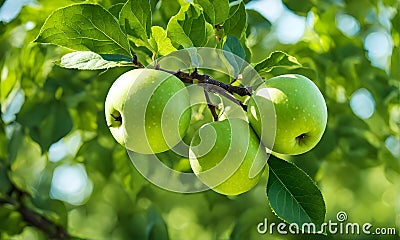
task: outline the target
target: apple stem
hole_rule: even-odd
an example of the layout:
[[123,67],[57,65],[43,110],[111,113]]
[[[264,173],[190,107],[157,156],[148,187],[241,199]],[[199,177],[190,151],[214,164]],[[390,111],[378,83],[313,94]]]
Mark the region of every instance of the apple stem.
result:
[[208,107],[209,108],[211,113],[213,117],[214,122],[215,121],[218,121],[218,114],[216,112],[216,106],[212,104],[212,103],[209,97],[209,93],[204,86],[204,92]]

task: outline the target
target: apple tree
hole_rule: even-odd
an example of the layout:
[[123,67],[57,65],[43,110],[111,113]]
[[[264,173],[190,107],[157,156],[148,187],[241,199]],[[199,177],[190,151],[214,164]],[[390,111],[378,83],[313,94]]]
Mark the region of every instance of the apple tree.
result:
[[[330,220],[341,222],[338,212],[347,214],[350,222],[399,229],[398,200],[400,165],[400,78],[399,67],[400,21],[399,4],[396,0],[339,2],[317,1],[140,0],[6,1],[0,7],[1,88],[0,169],[0,237],[6,239],[81,239],[264,239],[270,235],[284,239],[303,239],[305,234],[320,239],[348,239],[347,235],[336,235],[320,226]],[[317,226],[314,231],[281,233],[277,226],[281,223],[296,225],[299,231],[303,223]],[[351,239],[370,239],[365,233]],[[258,227],[263,223],[268,229],[264,232]],[[397,232],[385,238],[397,239]]]

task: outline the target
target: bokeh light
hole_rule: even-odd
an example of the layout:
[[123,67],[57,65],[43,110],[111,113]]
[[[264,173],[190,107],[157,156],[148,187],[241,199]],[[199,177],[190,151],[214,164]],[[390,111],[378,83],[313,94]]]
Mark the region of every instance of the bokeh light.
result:
[[354,92],[351,97],[350,101],[350,105],[352,110],[355,115],[362,119],[366,119],[370,118],[373,114],[375,110],[375,102],[373,97],[370,92],[366,89],[365,88],[361,88]]
[[365,48],[368,52],[368,56],[374,66],[379,67],[383,69],[386,69],[389,56],[391,55],[392,49],[392,44],[390,36],[385,32],[383,31],[377,31],[375,32],[369,33],[366,37],[364,41],[364,46]]
[[344,34],[348,36],[352,36],[356,35],[359,31],[360,29],[360,25],[358,21],[353,17],[350,15],[341,13],[336,15],[336,24],[339,30],[343,32]]
[[91,193],[93,186],[91,181],[88,177],[85,169],[82,164],[76,164],[72,165],[64,164],[57,167],[54,172],[51,184],[50,196],[55,199],[62,200],[74,205],[78,205],[83,203]]
[[277,37],[280,42],[284,44],[293,44],[299,41],[302,37],[305,31],[306,23],[306,19],[307,18],[301,17],[291,12],[284,12],[281,16],[276,23],[276,31]]
[[71,157],[75,156],[75,155],[79,148],[81,144],[82,138],[79,131],[76,131],[61,139],[57,142],[51,145],[49,149],[49,160],[52,162],[57,162],[63,159],[68,156],[72,156]]
[[[25,95],[23,91],[24,90],[19,89],[18,90],[11,92],[6,101],[2,104],[1,109],[2,114],[1,116],[2,120],[6,123],[10,123],[16,119],[16,115],[20,110],[22,106],[25,101]],[[2,72],[2,78],[0,79],[3,79],[3,74]]]
[[6,0],[3,4],[0,9],[0,22],[4,22],[7,23],[13,20],[18,15],[21,10],[23,6],[28,5],[34,5],[36,1],[32,0]]
[[295,14],[290,10],[284,6],[281,0],[260,0],[256,1],[253,1],[247,4],[246,8],[256,10],[272,23],[273,29],[273,34],[275,34],[278,41],[284,44],[293,44],[299,41],[302,37],[305,31],[306,25],[306,18],[299,16]]
[[394,136],[392,135],[385,139],[385,145],[390,152],[391,152],[393,156],[400,159],[400,137],[398,136]]
[[259,0],[257,1],[253,1],[249,2],[246,6],[247,9],[253,9],[258,11],[271,22],[274,23],[282,14],[285,10],[284,6],[281,0]]

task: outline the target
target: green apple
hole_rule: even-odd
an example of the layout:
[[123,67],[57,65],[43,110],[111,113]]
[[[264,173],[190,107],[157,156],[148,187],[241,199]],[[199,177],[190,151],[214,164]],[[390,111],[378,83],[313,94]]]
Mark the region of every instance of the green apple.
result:
[[315,147],[321,138],[325,130],[327,122],[327,107],[323,96],[316,85],[309,79],[304,76],[296,74],[290,74],[273,77],[257,88],[249,100],[247,113],[249,122],[266,147],[277,153],[283,154],[296,155],[306,152]]
[[190,164],[193,171],[203,183],[215,191],[225,195],[237,195],[246,192],[256,185],[265,169],[268,156],[265,148],[247,122],[238,118],[232,118],[221,121],[204,124],[197,132],[192,139],[189,151]]
[[135,69],[122,74],[112,85],[107,95],[105,103],[105,111],[106,121],[113,136],[117,142],[123,145],[128,149],[138,153],[151,154],[162,152],[171,148],[180,142],[190,123],[191,112],[189,98],[189,94],[184,84],[176,77],[168,73],[152,69]]

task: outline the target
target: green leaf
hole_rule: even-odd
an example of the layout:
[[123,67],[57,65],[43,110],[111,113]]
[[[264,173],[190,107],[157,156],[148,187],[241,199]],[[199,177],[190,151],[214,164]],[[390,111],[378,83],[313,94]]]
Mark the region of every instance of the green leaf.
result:
[[258,11],[251,9],[246,10],[246,11],[248,19],[247,19],[249,27],[262,28],[264,28],[264,30],[269,30],[271,27],[271,23],[261,14]]
[[152,18],[151,19],[152,14],[149,0],[128,0],[123,7],[120,13],[119,17],[119,21],[121,25],[126,29],[127,34],[131,36],[134,43],[138,46],[146,46],[148,45],[147,41],[150,36],[151,32]]
[[160,214],[154,207],[152,207],[147,210],[147,227],[146,227],[148,239],[169,239],[167,226],[164,220]]
[[[20,189],[30,193],[36,192],[36,187],[39,182],[42,178],[42,174],[45,167],[47,163],[46,157],[38,144],[31,139],[28,135],[24,135],[22,140],[18,146],[16,156],[10,167],[11,171],[8,172],[9,179],[12,183],[12,184]],[[51,131],[50,129],[46,129],[47,131]]]
[[269,177],[267,187],[267,194],[271,207],[278,216],[289,223],[295,223],[300,226],[304,223],[315,223],[317,226],[324,222],[326,210],[323,197],[319,189],[308,175],[302,170],[297,167],[293,164],[281,159],[275,157],[271,157],[268,162],[269,166]]
[[393,50],[391,58],[390,72],[390,76],[394,79],[400,79],[400,68],[399,70],[400,62],[400,46],[397,46],[393,48]]
[[40,99],[36,99],[26,102],[23,106],[20,112],[17,116],[17,121],[29,129],[29,132],[33,140],[38,143],[41,147],[42,152],[47,151],[51,144],[59,140],[72,130],[72,120],[65,103],[58,101],[49,101],[45,102]]
[[236,55],[242,59],[244,59],[246,55],[245,52],[245,51],[240,42],[238,38],[234,36],[229,36],[224,43],[223,48],[225,51],[232,53]]
[[179,11],[181,7],[181,2],[186,1],[184,0],[160,0],[158,10],[160,13],[163,22],[168,22],[171,18],[172,16],[176,15]]
[[67,212],[64,203],[59,200],[51,199],[46,196],[44,196],[38,195],[40,196],[35,196],[32,200],[33,205],[37,208],[37,211],[41,211],[44,216],[56,223],[62,226],[67,226]]
[[234,75],[236,76],[240,71],[243,65],[245,56],[246,56],[245,51],[240,42],[238,38],[234,36],[229,36],[226,40],[223,45],[223,50],[225,50],[223,53],[225,57],[228,61],[235,71]]
[[118,19],[119,17],[119,15],[124,5],[124,3],[118,3],[116,4],[111,6],[108,10],[114,17]]
[[278,51],[271,53],[271,54],[268,58],[255,65],[254,69],[258,72],[269,72],[274,68],[279,66],[279,67],[283,66],[284,67],[300,67],[301,65],[297,60],[296,58],[285,53],[280,51]]
[[8,155],[6,154],[11,154],[11,153],[7,151],[9,147],[6,135],[4,126],[5,126],[3,121],[0,117],[1,128],[0,126],[0,197],[5,196],[7,193],[11,188],[11,184],[7,175],[9,162]]
[[47,18],[38,35],[34,42],[53,44],[79,51],[90,51],[102,54],[114,54],[131,55],[129,43],[126,34],[122,31],[116,18],[109,12],[101,6],[92,4],[77,4],[56,10]]
[[109,177],[112,173],[114,169],[113,163],[109,160],[112,159],[112,149],[109,149],[103,146],[98,142],[98,138],[94,139],[84,143],[79,150],[75,159],[84,161],[86,166],[92,170],[98,172],[104,176]]
[[195,0],[194,2],[198,4],[203,8],[204,14],[206,21],[213,25],[213,26],[217,24],[221,24],[228,18],[229,14],[229,1],[227,0]]
[[226,36],[235,36],[239,38],[239,40],[244,32],[245,32],[247,24],[245,5],[244,2],[240,1],[234,3],[230,5],[229,16],[228,18],[223,25],[224,32]]
[[[5,161],[0,161],[0,197],[6,196],[9,191],[12,187],[7,173],[8,171],[8,169],[5,163]],[[0,160],[4,160],[2,159],[0,159]]]
[[313,1],[307,1],[289,0],[283,0],[283,2],[287,7],[298,15],[302,16],[306,16],[307,14],[311,9],[314,6]]
[[246,30],[246,36],[250,38],[249,40],[254,43],[258,43],[262,42],[264,38],[266,38],[267,35],[270,31],[271,27],[271,23],[261,14],[257,11],[256,10],[248,9],[247,11],[246,9],[247,17],[247,22],[248,26]]
[[398,47],[399,47],[400,43],[399,35],[400,33],[400,11],[397,11],[396,15],[392,18],[392,37],[394,41],[394,45]]
[[7,149],[8,155],[8,159],[11,164],[16,158],[20,149],[19,149],[22,144],[23,140],[24,134],[22,127],[18,124],[14,124],[16,125],[13,125],[13,131],[11,136],[8,142]]
[[131,58],[126,56],[113,54],[98,54],[93,52],[87,51],[77,51],[70,53],[66,54],[57,62],[61,67],[68,68],[83,70],[94,70],[105,69],[122,66],[128,66],[133,64]]
[[68,108],[72,110],[70,110],[71,117],[73,120],[74,127],[84,131],[98,131],[97,114],[98,109],[96,101],[90,95],[85,92],[81,92],[80,94],[74,95],[65,100],[68,104]]
[[0,63],[0,71],[3,72],[7,72],[7,77],[5,78],[1,78],[0,97],[0,103],[3,104],[3,108],[5,107],[7,98],[14,88],[16,83],[17,83],[21,73],[19,67],[18,55],[14,54],[6,54],[3,59]]
[[191,4],[185,4],[180,10],[178,14],[172,17],[168,23],[167,28],[167,35],[176,46],[181,46],[184,48],[188,48],[192,46],[203,46],[206,42],[207,38],[206,31],[206,24],[202,10],[198,6]]
[[318,78],[319,80],[317,73],[313,68],[301,66],[297,67],[278,66],[273,68],[270,72],[260,72],[260,76],[264,78],[264,79],[268,79],[274,76],[282,75],[287,74],[299,74],[307,77],[312,80],[317,84],[318,84]]
[[[0,219],[2,219],[2,222],[0,230],[2,233],[2,235],[11,236],[18,234],[20,234],[23,230],[25,226],[25,224],[23,218],[19,212],[13,207],[12,207],[8,204],[1,204],[0,207]],[[4,220],[7,219],[6,221]]]
[[162,27],[156,26],[150,27],[152,32],[151,37],[149,42],[152,47],[153,51],[156,55],[166,55],[172,52],[177,50],[172,44],[170,39],[167,37],[167,33]]
[[247,40],[245,36],[238,40],[240,40],[241,45],[243,48],[245,52],[245,58],[244,58],[248,63],[251,62],[252,57],[252,53],[250,49],[247,44]]
[[0,160],[5,159],[7,159],[7,155],[8,141],[6,135],[5,129],[5,125],[2,118],[0,118]]

